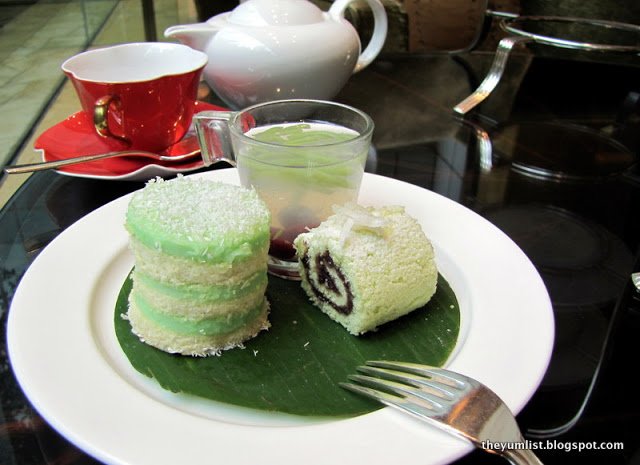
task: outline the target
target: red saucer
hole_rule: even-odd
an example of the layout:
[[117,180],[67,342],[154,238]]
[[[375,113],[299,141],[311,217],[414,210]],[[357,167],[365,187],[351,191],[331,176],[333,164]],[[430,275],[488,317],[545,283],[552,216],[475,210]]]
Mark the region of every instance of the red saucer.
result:
[[[125,143],[113,138],[105,138],[98,135],[90,118],[85,112],[80,111],[48,129],[39,136],[34,144],[34,149],[42,151],[42,157],[44,161],[51,161],[86,155],[131,149]],[[120,157],[67,166],[59,169],[60,174],[83,177],[126,180],[135,180],[196,170],[204,166],[202,160],[199,155],[182,162],[164,162],[141,157]],[[190,153],[199,149],[196,137],[192,137],[187,143],[180,143],[165,149],[160,155],[178,155]],[[216,110],[227,110],[205,102],[196,102],[196,113],[203,111]],[[185,137],[194,135],[191,130]]]

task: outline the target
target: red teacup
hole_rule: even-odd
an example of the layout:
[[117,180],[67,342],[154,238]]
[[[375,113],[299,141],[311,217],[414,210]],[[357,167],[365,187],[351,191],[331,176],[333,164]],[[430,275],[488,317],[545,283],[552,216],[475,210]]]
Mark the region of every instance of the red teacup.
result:
[[132,43],[88,51],[74,56],[63,63],[62,70],[71,80],[79,97],[83,110],[93,118],[97,132],[102,136],[115,139],[119,142],[126,141],[132,148],[150,151],[160,151],[178,142],[189,129],[194,112],[200,76],[207,61],[207,55],[181,44],[150,43]]

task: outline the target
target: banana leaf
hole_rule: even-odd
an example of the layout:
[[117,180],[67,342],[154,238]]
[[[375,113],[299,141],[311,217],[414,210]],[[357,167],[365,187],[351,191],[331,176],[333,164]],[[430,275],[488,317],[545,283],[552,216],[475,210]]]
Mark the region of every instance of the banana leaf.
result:
[[381,405],[340,388],[338,384],[356,371],[356,367],[367,360],[399,360],[441,366],[455,347],[459,331],[460,314],[457,300],[449,284],[440,275],[436,294],[426,306],[362,336],[353,336],[311,304],[298,282],[270,277],[267,293],[271,306],[270,320],[273,327],[245,343],[245,347],[224,351],[221,356],[191,357],[166,353],[141,342],[131,331],[130,323],[121,316],[126,314],[131,283],[129,276],[123,285],[114,312],[116,335],[123,350],[133,367],[141,373],[154,378],[164,389],[249,408],[307,416],[330,417],[349,417],[377,410]]

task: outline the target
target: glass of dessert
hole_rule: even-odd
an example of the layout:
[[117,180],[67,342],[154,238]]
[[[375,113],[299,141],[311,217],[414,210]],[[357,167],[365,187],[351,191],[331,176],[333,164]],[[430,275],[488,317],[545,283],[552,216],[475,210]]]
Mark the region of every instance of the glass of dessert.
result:
[[237,112],[202,112],[194,117],[204,160],[207,165],[222,160],[228,161],[237,167],[242,185],[256,190],[271,212],[271,240],[269,254],[269,273],[288,279],[300,279],[293,242],[299,234],[317,226],[332,214],[332,206],[356,201],[358,195],[374,127],[372,119],[362,111],[339,103],[314,100],[282,100],[259,104]]

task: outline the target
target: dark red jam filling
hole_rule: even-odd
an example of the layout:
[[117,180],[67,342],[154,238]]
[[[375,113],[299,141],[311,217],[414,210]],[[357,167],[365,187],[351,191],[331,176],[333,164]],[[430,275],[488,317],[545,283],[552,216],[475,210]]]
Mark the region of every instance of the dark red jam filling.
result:
[[295,260],[296,251],[293,245],[294,240],[298,235],[307,231],[309,229],[304,225],[293,227],[283,229],[271,228],[271,238],[269,252],[270,256],[283,260]]
[[[328,250],[319,255],[315,256],[315,266],[317,275],[315,278],[311,276],[310,261],[310,257],[306,253],[302,258],[302,263],[307,280],[309,283],[312,291],[318,300],[328,304],[338,312],[345,315],[349,315],[353,310],[353,296],[350,283],[346,278],[343,273],[333,260]],[[345,305],[338,305],[331,297],[344,297]],[[346,296],[342,296],[338,285],[335,280],[336,276],[342,284]]]
[[295,255],[295,250],[293,246],[293,242],[289,240],[281,239],[272,239],[270,244],[269,253],[270,256],[277,258],[281,260],[292,260]]

